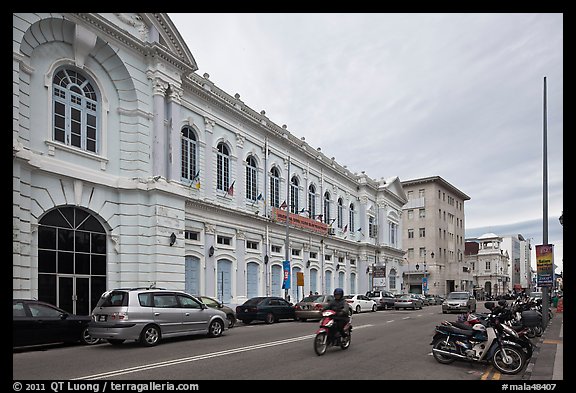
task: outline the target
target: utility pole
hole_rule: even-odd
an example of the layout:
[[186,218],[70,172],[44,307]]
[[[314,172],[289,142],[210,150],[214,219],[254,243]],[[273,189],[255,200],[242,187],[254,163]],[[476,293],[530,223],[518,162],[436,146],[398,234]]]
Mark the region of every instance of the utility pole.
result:
[[[547,113],[546,90],[546,77],[544,77],[543,106],[543,245],[548,245],[548,198],[547,187],[548,183],[547,168]],[[542,305],[543,329],[547,326],[549,321],[548,310],[550,306],[549,295],[549,288],[546,284],[542,289]],[[552,264],[552,277],[554,277],[554,264]],[[553,261],[553,254],[552,259]]]

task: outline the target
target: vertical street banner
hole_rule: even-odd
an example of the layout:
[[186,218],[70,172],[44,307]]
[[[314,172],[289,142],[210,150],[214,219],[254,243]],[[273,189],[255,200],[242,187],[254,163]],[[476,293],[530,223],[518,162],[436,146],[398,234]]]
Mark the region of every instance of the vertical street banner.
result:
[[549,244],[545,245],[536,245],[537,273],[537,287],[552,287],[553,283],[553,244]]
[[283,280],[282,289],[290,289],[291,276],[290,271],[290,262],[289,260],[285,260],[284,262],[283,260]]

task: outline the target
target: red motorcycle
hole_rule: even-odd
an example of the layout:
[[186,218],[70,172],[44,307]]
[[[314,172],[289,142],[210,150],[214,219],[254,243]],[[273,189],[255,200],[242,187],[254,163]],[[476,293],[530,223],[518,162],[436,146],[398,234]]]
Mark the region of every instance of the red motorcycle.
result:
[[343,329],[346,335],[345,337],[342,337],[337,330],[336,322],[334,319],[336,312],[332,310],[325,310],[322,314],[322,318],[320,322],[320,326],[317,331],[314,340],[314,350],[318,356],[325,354],[329,346],[339,346],[344,350],[350,347],[351,340],[351,335],[352,327],[351,320],[347,322]]

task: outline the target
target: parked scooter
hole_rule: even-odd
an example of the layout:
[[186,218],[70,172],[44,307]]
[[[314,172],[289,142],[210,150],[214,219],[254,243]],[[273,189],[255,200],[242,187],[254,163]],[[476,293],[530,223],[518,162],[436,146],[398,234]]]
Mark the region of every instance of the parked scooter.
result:
[[314,340],[314,350],[318,356],[325,354],[329,346],[339,346],[344,350],[349,348],[351,341],[351,334],[352,328],[351,319],[346,324],[343,329],[346,337],[342,337],[337,330],[336,323],[334,319],[336,312],[332,310],[325,310],[322,314],[322,318],[320,322],[320,326],[317,331]]
[[486,302],[485,307],[492,311],[487,317],[486,327],[483,323],[477,323],[470,329],[464,329],[449,325],[442,324],[437,326],[432,341],[434,358],[440,363],[449,364],[458,359],[486,363],[491,362],[502,374],[517,374],[526,367],[528,357],[516,331],[500,321],[499,314],[503,311],[502,307],[496,307],[493,302]]

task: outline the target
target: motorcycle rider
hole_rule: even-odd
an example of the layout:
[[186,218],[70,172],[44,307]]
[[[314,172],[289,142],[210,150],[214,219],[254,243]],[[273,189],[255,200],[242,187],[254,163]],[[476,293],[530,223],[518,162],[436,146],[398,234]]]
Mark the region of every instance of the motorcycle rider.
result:
[[333,318],[336,324],[337,330],[341,337],[345,337],[344,326],[350,321],[349,312],[349,306],[343,297],[344,296],[344,292],[342,288],[336,288],[333,293],[334,298],[328,304],[324,309],[327,310],[332,310],[336,312],[336,314]]

